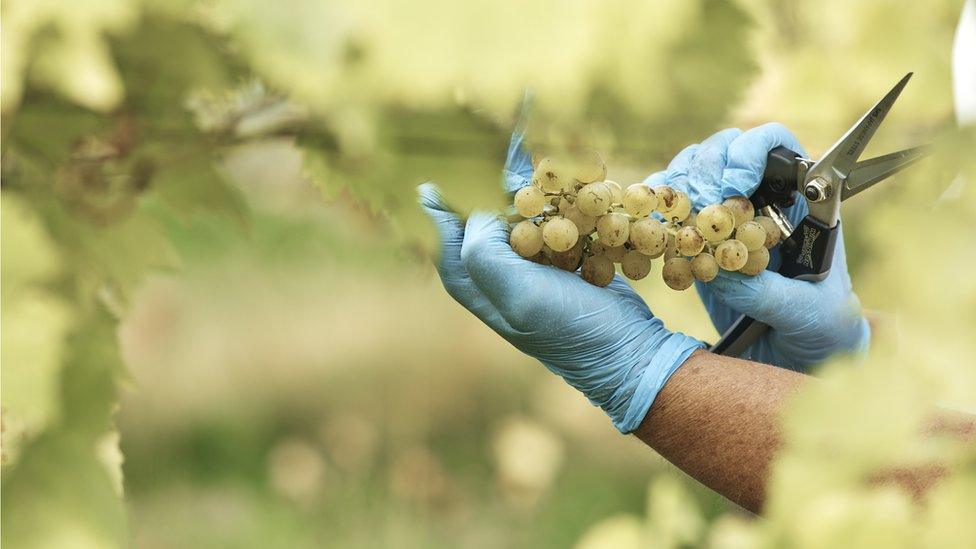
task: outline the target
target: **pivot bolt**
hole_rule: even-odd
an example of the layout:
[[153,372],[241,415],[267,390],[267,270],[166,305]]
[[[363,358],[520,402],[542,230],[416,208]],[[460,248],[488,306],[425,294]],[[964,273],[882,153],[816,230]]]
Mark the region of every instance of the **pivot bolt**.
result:
[[832,197],[833,193],[832,185],[823,177],[816,177],[805,185],[804,190],[804,195],[808,201],[815,202],[826,200]]

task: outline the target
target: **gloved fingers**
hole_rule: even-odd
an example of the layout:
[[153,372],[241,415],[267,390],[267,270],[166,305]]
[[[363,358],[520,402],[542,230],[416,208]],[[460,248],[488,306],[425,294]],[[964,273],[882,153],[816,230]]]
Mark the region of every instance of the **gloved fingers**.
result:
[[769,123],[751,129],[743,133],[731,142],[728,147],[726,167],[722,176],[722,198],[744,195],[749,197],[760,183],[762,174],[766,166],[767,154],[776,147],[784,146],[805,157],[805,152],[793,134],[784,125],[777,123]]
[[461,253],[462,264],[477,287],[515,330],[523,333],[560,323],[576,321],[583,314],[592,312],[585,304],[613,301],[605,291],[582,280],[578,274],[531,262],[516,254],[508,244],[509,233],[506,222],[494,215],[484,212],[476,212],[468,217]]
[[667,184],[667,172],[662,170],[663,171],[655,172],[648,176],[643,180],[643,184],[652,187],[663,185]]
[[464,224],[455,212],[446,204],[438,186],[430,182],[418,185],[418,201],[424,211],[434,222],[441,239],[441,253],[438,269],[456,270],[461,268],[460,259],[460,252],[464,234]]
[[732,309],[719,299],[715,292],[709,284],[698,281],[695,281],[695,288],[717,332],[721,334],[727,330],[741,314],[739,312]]
[[461,261],[461,252],[464,236],[464,223],[452,209],[446,205],[437,186],[431,182],[418,186],[419,203],[427,215],[434,221],[441,239],[441,256],[436,266],[442,282],[449,295],[497,332],[504,332],[511,329],[491,303],[482,293],[470,278]]
[[526,90],[522,103],[519,116],[512,134],[503,171],[503,187],[506,192],[513,193],[531,183],[533,169],[531,155],[525,144],[525,140],[532,101],[531,93]]
[[626,281],[624,278],[617,274],[611,282],[606,288],[631,305],[648,319],[652,318],[653,314],[644,300]]
[[[814,283],[790,279],[770,270],[766,270],[756,276],[747,276],[736,272],[721,271],[708,285],[714,297],[730,309],[735,317],[740,314],[744,314],[778,329],[794,328],[791,324],[798,319],[798,311],[809,310],[820,302],[813,288]],[[803,321],[813,321],[807,318]]]
[[508,242],[509,231],[506,223],[496,215],[488,212],[474,212],[469,216],[465,229],[465,235],[461,251],[461,261],[468,274],[478,288],[513,328],[521,331],[531,324],[526,318],[530,308],[534,308],[535,293],[544,289],[550,291],[558,287],[543,280],[546,273],[539,272],[547,267],[527,261],[512,250]]
[[583,281],[579,274],[531,262],[518,255],[512,250],[508,240],[510,234],[506,223],[495,215],[484,212],[475,212],[468,218],[461,255],[466,270],[481,290],[499,309],[507,317],[506,313],[516,310],[523,311],[539,301],[548,301],[550,305],[559,301],[557,294],[564,291],[572,295],[573,299],[583,299],[592,298],[593,302],[612,300],[604,292],[608,291],[629,302],[648,317],[652,316],[645,302],[620,275],[615,275],[608,287],[600,288]]
[[688,189],[686,192],[691,200],[695,209],[699,210],[711,204],[722,202],[722,177],[727,161],[727,151],[731,143],[743,133],[738,128],[730,128],[719,131],[703,141],[688,165],[687,172]]
[[681,150],[671,161],[665,171],[665,179],[664,183],[674,188],[683,192],[688,192],[688,167],[695,154],[700,146],[699,144],[692,144]]
[[[728,145],[726,163],[722,176],[721,186],[722,196],[710,197],[712,204],[733,196],[750,196],[758,186],[766,166],[766,161],[769,151],[780,146],[784,146],[804,156],[805,152],[794,135],[784,125],[777,123],[768,123],[741,133]],[[808,213],[808,203],[800,195],[795,204],[784,211],[786,216],[795,227]],[[771,250],[771,265],[774,270],[779,264],[778,247]]]
[[755,278],[721,270],[717,278],[708,284],[696,283],[696,288],[717,330],[722,333],[743,313],[773,326],[786,333],[808,332],[814,323],[834,319],[839,321],[842,317],[851,316],[847,302],[856,304],[847,268],[845,248],[842,231],[838,238],[830,273],[825,280],[817,283],[789,279],[775,272],[781,261],[778,247],[772,250],[769,268]]

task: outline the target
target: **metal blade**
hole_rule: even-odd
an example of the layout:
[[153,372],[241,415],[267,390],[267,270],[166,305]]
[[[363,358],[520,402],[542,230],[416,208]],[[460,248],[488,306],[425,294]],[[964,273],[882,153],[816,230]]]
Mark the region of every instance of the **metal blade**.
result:
[[827,176],[827,171],[834,172],[829,174],[828,180],[838,178],[842,179],[846,178],[854,168],[859,157],[893,105],[895,101],[913,74],[908,73],[875,105],[863,115],[861,119],[852,127],[829,150],[807,173],[808,180],[818,176]]
[[841,201],[845,200],[871,187],[875,184],[908,167],[932,152],[930,146],[920,146],[858,162],[848,178],[844,183],[842,188]]

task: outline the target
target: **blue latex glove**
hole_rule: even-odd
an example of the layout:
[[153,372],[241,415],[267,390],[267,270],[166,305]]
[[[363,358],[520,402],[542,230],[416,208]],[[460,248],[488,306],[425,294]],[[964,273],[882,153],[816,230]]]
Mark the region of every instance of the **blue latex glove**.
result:
[[[830,273],[825,280],[815,283],[785,278],[774,271],[780,264],[779,246],[772,249],[769,269],[755,277],[722,271],[710,284],[696,283],[696,288],[718,332],[723,334],[741,314],[746,314],[773,327],[743,353],[741,357],[802,371],[839,352],[864,352],[870,341],[869,326],[862,314],[859,301],[852,289],[841,230]],[[651,185],[667,184],[688,194],[696,210],[733,196],[750,196],[759,184],[769,150],[783,145],[804,156],[805,152],[791,132],[782,125],[771,123],[743,132],[737,129],[722,130],[701,143],[687,147],[674,158],[666,170],[652,175],[644,182]],[[784,211],[795,226],[808,213],[807,202],[801,197],[794,206]]]
[[[626,434],[638,428],[658,393],[672,374],[702,343],[685,335],[668,331],[642,300],[619,276],[606,288],[595,287],[573,273],[527,261],[510,250],[508,224],[493,214],[474,212],[465,223],[446,206],[436,186],[428,183],[419,188],[420,204],[437,225],[443,246],[437,269],[448,293],[516,348],[537,359],[605,411],[617,429]],[[514,190],[531,179],[531,160],[522,147],[523,131],[518,128],[513,136],[504,175],[506,190]]]

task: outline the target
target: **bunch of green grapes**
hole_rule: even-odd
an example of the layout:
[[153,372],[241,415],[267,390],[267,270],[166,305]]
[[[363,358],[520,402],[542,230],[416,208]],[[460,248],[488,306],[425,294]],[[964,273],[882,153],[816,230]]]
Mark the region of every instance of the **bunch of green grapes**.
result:
[[531,184],[519,190],[514,197],[514,209],[522,219],[513,226],[510,237],[511,248],[526,259],[574,272],[578,270],[585,280],[597,286],[606,286],[612,281],[618,264],[625,277],[638,281],[650,273],[653,258],[663,258],[662,278],[674,290],[684,290],[692,286],[695,279],[708,282],[717,276],[719,269],[755,276],[765,269],[769,261],[769,249],[779,243],[782,233],[771,218],[757,215],[747,197],[734,197],[694,212],[688,195],[665,185],[652,188],[638,182],[624,189],[618,183],[606,179],[606,165],[598,153],[590,152],[570,164],[547,156],[536,162]]

